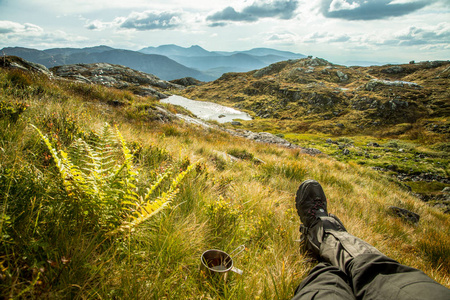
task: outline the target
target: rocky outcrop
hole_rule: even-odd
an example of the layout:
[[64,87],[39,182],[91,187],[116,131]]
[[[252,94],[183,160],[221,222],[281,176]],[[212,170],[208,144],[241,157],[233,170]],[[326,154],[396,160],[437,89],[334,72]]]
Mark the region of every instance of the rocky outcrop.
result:
[[421,86],[417,84],[412,82],[402,81],[393,81],[376,79],[372,79],[365,85],[365,89],[368,91],[374,91],[379,87],[398,87],[417,88],[421,88]]
[[406,209],[394,206],[389,206],[388,210],[389,208],[390,213],[408,222],[413,224],[417,224],[418,223],[420,219],[420,215],[417,214]]
[[306,154],[313,155],[318,155],[323,153],[320,150],[312,148],[305,148],[301,147],[273,134],[265,132],[254,132],[246,130],[236,130],[222,129],[225,131],[231,134],[231,135],[243,137],[247,139],[255,141],[260,143],[275,144],[283,147],[295,149],[301,149],[301,152]]
[[184,87],[193,86],[197,86],[202,84],[202,81],[200,81],[192,77],[185,77],[183,78],[169,81],[172,83],[177,85],[186,86]]
[[52,73],[44,66],[40,64],[30,62],[16,56],[3,56],[1,57],[0,58],[0,67],[8,68],[12,69],[16,69],[25,71],[29,71],[42,74],[48,76],[48,77],[52,77]]
[[261,78],[261,77],[269,75],[278,73],[279,72],[287,66],[285,65],[293,64],[297,61],[295,60],[287,60],[289,61],[285,61],[269,65],[269,66],[256,71],[253,73],[253,77],[256,78]]
[[172,89],[182,89],[183,86],[162,80],[153,75],[134,70],[120,65],[116,65],[105,63],[94,63],[92,64],[77,64],[54,67],[50,69],[53,73],[56,76],[84,83],[99,84],[120,89],[124,89],[128,88],[138,95],[145,96],[153,96],[160,99],[168,96],[163,92]]
[[336,74],[341,82],[343,82],[348,81],[349,77],[348,75],[343,72],[339,70],[335,72],[337,73]]

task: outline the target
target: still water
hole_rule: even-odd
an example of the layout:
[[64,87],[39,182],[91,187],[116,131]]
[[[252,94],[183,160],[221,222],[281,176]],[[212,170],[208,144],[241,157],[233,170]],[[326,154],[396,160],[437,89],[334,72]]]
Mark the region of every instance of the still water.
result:
[[160,102],[172,104],[181,106],[186,109],[190,111],[194,114],[199,118],[205,120],[214,120],[223,123],[230,122],[236,119],[245,120],[252,120],[251,116],[246,113],[240,111],[235,109],[210,102],[191,100],[177,95],[173,95],[169,97],[161,100]]

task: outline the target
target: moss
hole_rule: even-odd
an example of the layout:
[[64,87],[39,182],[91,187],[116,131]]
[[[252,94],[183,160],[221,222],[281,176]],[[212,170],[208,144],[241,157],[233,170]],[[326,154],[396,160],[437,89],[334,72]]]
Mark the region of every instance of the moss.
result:
[[418,181],[409,181],[404,183],[411,187],[412,191],[416,193],[428,193],[426,194],[440,192],[446,187],[450,185],[449,184],[433,181],[432,182]]

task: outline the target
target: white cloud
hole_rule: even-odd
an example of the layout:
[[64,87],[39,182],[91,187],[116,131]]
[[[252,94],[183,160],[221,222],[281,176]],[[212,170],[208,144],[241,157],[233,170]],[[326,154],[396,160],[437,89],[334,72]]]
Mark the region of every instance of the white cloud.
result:
[[353,2],[353,1],[350,3],[345,0],[333,0],[330,5],[329,12],[337,11],[342,10],[351,10],[359,7],[360,6],[357,2]]
[[161,30],[173,29],[181,26],[183,17],[181,13],[177,12],[163,11],[164,12],[152,11],[146,11],[142,12],[132,12],[126,17],[118,17],[110,22],[105,22],[98,20],[90,21],[86,23],[85,28],[92,30],[100,31],[111,28],[119,29],[143,31],[154,30],[160,29]]
[[372,39],[369,42],[376,45],[383,46],[405,47],[421,45],[433,46],[434,49],[448,49],[450,38],[450,23],[443,22],[435,26],[411,26],[392,33],[384,38]]
[[295,45],[298,41],[299,39],[297,35],[293,33],[287,32],[283,32],[279,33],[273,33],[266,39],[265,44],[276,46],[283,45],[281,46],[291,45]]
[[87,40],[87,38],[68,34],[62,30],[58,30],[51,32],[47,32],[42,28],[34,24],[28,23],[21,24],[16,22],[6,21],[0,21],[0,36],[1,44],[29,47],[47,47],[66,46],[70,44],[74,45],[79,42],[83,42]]
[[172,29],[181,26],[181,14],[174,12],[165,12],[147,11],[144,12],[133,12],[120,24],[120,28],[129,29],[133,29],[141,31],[160,29]]
[[337,34],[330,32],[316,32],[306,35],[300,40],[304,43],[318,43],[322,44],[337,43],[344,43],[349,42],[352,38],[347,34]]
[[0,21],[0,35],[5,34],[23,34],[27,33],[30,34],[43,32],[42,28],[36,25],[28,23],[21,24],[19,23],[8,21]]

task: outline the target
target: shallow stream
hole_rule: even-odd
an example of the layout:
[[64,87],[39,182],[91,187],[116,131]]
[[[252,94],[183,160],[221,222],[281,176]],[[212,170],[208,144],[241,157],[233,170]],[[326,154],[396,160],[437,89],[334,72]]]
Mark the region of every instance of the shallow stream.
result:
[[242,120],[252,120],[250,115],[230,107],[223,106],[215,103],[210,102],[202,101],[191,100],[181,96],[173,95],[169,97],[161,100],[159,102],[167,103],[180,106],[190,111],[194,114],[199,118],[205,120],[214,120],[220,123],[224,123],[239,119]]

